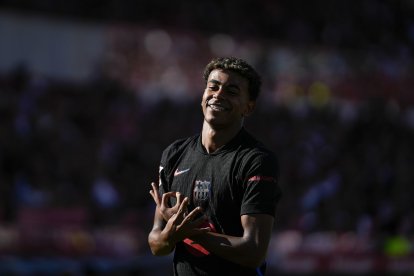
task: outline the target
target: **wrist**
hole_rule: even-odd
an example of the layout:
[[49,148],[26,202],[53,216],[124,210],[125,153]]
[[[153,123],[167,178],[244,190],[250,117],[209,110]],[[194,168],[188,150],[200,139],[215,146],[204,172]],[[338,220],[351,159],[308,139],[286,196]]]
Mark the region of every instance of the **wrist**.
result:
[[160,232],[160,239],[165,247],[171,248],[171,249],[175,247],[176,242],[177,242],[174,237],[169,231],[165,231],[165,228],[164,230]]

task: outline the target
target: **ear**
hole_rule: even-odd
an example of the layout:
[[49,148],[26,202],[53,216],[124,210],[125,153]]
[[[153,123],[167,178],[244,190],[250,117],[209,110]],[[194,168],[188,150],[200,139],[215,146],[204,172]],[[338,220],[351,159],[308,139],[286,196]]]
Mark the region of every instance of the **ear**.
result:
[[243,112],[243,117],[246,117],[252,114],[255,108],[256,104],[256,102],[251,100],[249,100],[246,107],[244,114]]

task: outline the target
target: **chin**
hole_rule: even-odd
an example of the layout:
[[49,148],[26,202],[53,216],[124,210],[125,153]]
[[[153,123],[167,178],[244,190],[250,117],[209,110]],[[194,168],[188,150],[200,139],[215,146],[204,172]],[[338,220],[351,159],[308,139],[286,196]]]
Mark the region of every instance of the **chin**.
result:
[[217,118],[211,118],[209,119],[205,119],[206,122],[214,129],[223,129],[227,128],[232,124],[225,120],[221,120]]
[[215,126],[221,125],[226,122],[223,122],[225,121],[218,119],[220,118],[215,117],[205,116],[205,118],[204,118],[206,122],[210,125]]

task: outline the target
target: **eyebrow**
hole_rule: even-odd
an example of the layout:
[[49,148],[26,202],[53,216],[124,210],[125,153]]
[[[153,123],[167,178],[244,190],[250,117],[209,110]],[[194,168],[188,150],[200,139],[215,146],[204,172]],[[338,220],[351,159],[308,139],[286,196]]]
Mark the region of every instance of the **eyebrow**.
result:
[[[241,90],[239,86],[237,84],[233,84],[231,83],[225,86],[228,86],[226,87],[234,88],[240,91]],[[219,85],[222,84],[220,81],[213,79],[212,79],[207,82],[210,83],[211,83]]]

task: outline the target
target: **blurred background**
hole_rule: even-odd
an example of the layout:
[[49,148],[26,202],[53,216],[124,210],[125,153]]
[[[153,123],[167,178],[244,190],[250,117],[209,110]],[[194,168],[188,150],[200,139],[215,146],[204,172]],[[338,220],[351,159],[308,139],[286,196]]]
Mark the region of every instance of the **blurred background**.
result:
[[202,115],[199,104],[204,86],[202,71],[212,57],[230,55],[245,58],[263,75],[263,88],[255,114],[246,121],[246,127],[278,155],[281,170],[280,181],[284,196],[278,207],[273,237],[269,248],[268,267],[269,275],[316,274],[397,274],[414,273],[414,97],[414,0],[316,1],[282,0],[123,1],[107,0],[94,1],[0,0],[0,275],[171,275],[171,257],[156,258],[150,255],[146,239],[152,223],[154,205],[149,195],[150,182],[157,180],[158,164],[163,149],[174,140],[198,133],[201,129]]

